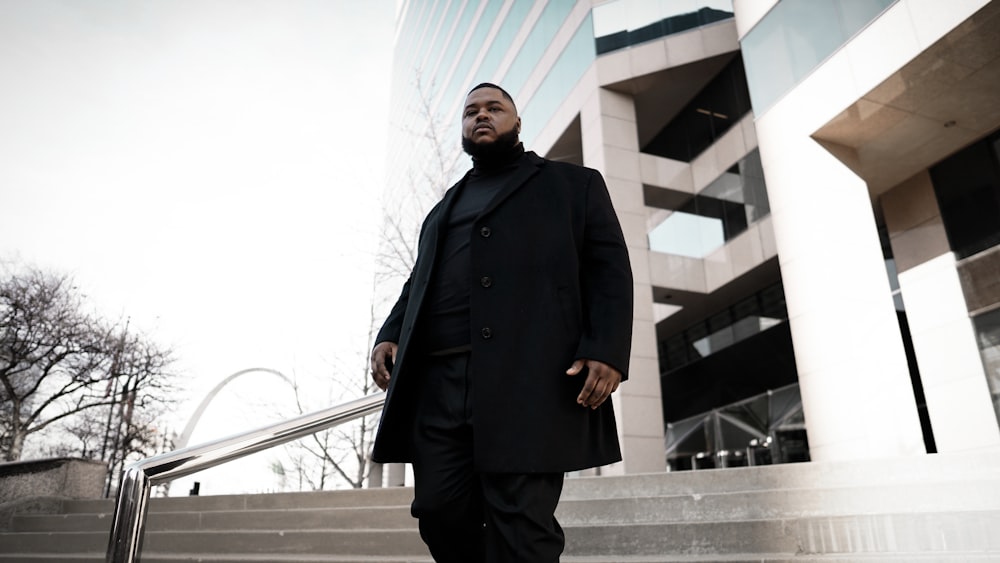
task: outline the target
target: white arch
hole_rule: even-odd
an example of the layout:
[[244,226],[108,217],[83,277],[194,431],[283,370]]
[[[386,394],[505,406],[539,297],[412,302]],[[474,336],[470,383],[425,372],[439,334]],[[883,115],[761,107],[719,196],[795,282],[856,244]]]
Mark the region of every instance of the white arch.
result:
[[279,377],[294,387],[296,385],[289,378],[282,373],[276,370],[268,368],[248,368],[233,373],[218,384],[205,396],[189,420],[174,447],[176,449],[181,449],[186,447],[190,438],[194,428],[209,404],[224,387],[235,379],[248,373],[257,372],[263,372],[272,374]]

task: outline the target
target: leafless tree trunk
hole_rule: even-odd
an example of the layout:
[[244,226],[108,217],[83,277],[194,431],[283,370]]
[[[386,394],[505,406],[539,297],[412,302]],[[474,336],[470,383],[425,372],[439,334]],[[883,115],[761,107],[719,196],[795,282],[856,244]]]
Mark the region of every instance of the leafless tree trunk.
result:
[[[4,272],[0,282],[0,413],[0,453],[7,462],[22,458],[27,438],[34,435],[57,434],[61,437],[35,449],[104,459],[115,464],[134,452],[145,452],[155,439],[155,428],[151,426],[151,415],[158,414],[169,401],[167,369],[172,360],[170,352],[162,350],[137,333],[127,334],[120,323],[110,323],[84,312],[82,298],[67,276],[47,273],[37,269],[27,269],[17,273]],[[118,409],[115,431],[118,438],[112,445],[96,443],[109,432],[100,432],[109,409]],[[64,438],[75,435],[80,444],[67,443]]]
[[433,106],[433,87],[429,88],[420,81],[418,72],[413,86],[417,93],[416,106],[406,111],[418,114],[417,125],[404,131],[409,141],[404,145],[412,152],[406,159],[411,165],[402,177],[390,181],[400,184],[386,186],[383,208],[383,230],[376,262],[376,283],[382,285],[407,278],[416,260],[419,229],[424,217],[431,207],[439,201],[448,187],[456,180],[463,163],[459,132],[455,127],[456,121],[439,119]]

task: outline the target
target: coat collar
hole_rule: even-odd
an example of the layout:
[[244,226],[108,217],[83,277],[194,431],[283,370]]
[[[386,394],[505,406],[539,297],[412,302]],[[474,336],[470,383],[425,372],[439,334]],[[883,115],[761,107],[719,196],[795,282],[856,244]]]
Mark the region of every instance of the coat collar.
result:
[[[481,213],[480,217],[488,214],[520,188],[545,165],[547,161],[532,151],[526,151],[524,157],[519,163],[512,175],[493,199]],[[428,225],[428,231],[426,235],[430,241],[436,241],[440,239],[442,222],[449,216],[452,207],[458,195],[465,186],[471,173],[471,168],[458,182],[448,189],[433,213],[435,217]],[[436,243],[431,247],[436,247]]]
[[546,161],[532,151],[527,151],[524,158],[520,161],[518,166],[502,188],[481,213],[480,217],[487,215],[526,183],[533,176],[539,171]]

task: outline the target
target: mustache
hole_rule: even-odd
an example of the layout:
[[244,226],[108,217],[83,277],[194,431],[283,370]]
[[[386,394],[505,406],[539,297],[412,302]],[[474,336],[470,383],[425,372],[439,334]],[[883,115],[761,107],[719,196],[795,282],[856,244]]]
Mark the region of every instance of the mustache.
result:
[[507,153],[512,148],[518,144],[519,140],[519,134],[516,128],[504,133],[499,133],[494,141],[486,144],[478,144],[474,142],[468,137],[462,136],[462,147],[465,152],[474,158],[488,160]]

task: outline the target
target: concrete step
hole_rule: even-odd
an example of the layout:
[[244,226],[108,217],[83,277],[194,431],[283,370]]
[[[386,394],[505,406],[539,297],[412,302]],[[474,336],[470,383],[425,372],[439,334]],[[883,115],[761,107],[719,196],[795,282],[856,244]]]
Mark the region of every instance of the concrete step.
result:
[[980,481],[905,485],[861,486],[805,490],[801,489],[716,493],[695,493],[656,497],[646,496],[586,500],[563,499],[556,514],[564,525],[580,525],[614,523],[648,523],[738,521],[904,512],[985,511],[1000,509],[1000,478]]
[[[573,500],[671,496],[782,490],[823,489],[864,486],[875,487],[891,485],[926,484],[1000,479],[1000,450],[976,452],[974,464],[964,454],[938,454],[909,458],[823,463],[819,462],[607,477],[591,477],[566,479],[562,500]],[[327,508],[346,506],[389,506],[408,505],[412,499],[412,487],[250,495],[230,495],[159,498],[151,499],[150,512],[171,512],[229,510]],[[109,513],[113,511],[113,500],[65,501],[64,513]]]
[[[567,556],[657,556],[665,554],[701,556],[730,556],[765,553],[821,554],[921,552],[946,552],[955,545],[967,550],[1000,553],[1000,511],[966,511],[928,514],[885,514],[762,520],[643,524],[629,523],[564,526],[567,538]],[[412,529],[291,529],[208,531],[147,531],[144,549],[156,553],[278,554],[415,556],[426,552],[416,530]],[[99,552],[107,546],[107,532],[22,532],[5,534],[0,553],[76,553]]]
[[[409,506],[385,507],[358,506],[323,509],[295,509],[149,513],[146,531],[224,530],[327,529],[331,528],[346,529],[386,528],[391,529],[416,528],[416,522],[410,515]],[[12,520],[12,531],[23,532],[100,531],[107,532],[111,528],[112,514],[19,515]]]
[[[412,487],[394,487],[378,489],[358,489],[327,491],[261,494],[225,495],[175,497],[150,499],[149,513],[164,512],[212,511],[233,510],[266,510],[288,508],[326,508],[363,506],[392,506],[409,505],[413,497]],[[64,504],[64,513],[109,513],[114,511],[114,501],[110,499],[97,499],[95,500],[67,500]]]
[[790,553],[804,555],[839,554],[888,554],[900,552],[932,552],[947,553],[949,549],[980,552],[995,552],[994,557],[1000,560],[1000,510],[925,514],[885,514],[779,520],[731,521],[660,524],[623,524],[615,526],[578,526],[565,528],[568,554],[601,556],[677,554],[707,556],[729,555],[734,556],[763,553]]
[[[560,563],[844,563],[887,562],[939,563],[997,562],[996,554],[973,552],[952,553],[904,553],[840,556],[783,554],[769,554],[728,556],[674,555],[644,556],[586,557],[563,556]],[[247,555],[227,556],[208,553],[198,554],[172,554],[143,553],[142,563],[231,563],[238,562],[305,563],[433,563],[432,558],[394,557],[335,556],[281,555]],[[19,555],[7,556],[0,554],[0,563],[105,563],[104,554],[69,554],[56,556],[36,555]]]
[[[146,531],[143,551],[168,554],[179,553],[206,553],[240,555],[248,553],[259,554],[278,554],[402,556],[426,556],[427,551],[415,528],[410,530],[342,530],[336,529],[228,531]],[[108,532],[21,532],[5,534],[0,549],[0,553],[10,554],[17,553],[70,554],[79,553],[102,553],[107,549]]]
[[973,454],[936,454],[905,458],[835,462],[816,462],[706,470],[642,474],[608,477],[567,479],[562,499],[575,499],[656,496],[780,490],[823,489],[848,487],[922,484],[994,480],[1000,478],[1000,449],[978,451]]
[[[973,457],[936,455],[912,459],[829,464],[819,463],[568,480],[558,514],[568,537],[565,563],[662,563],[688,561],[1000,561],[1000,471],[1000,452],[978,453]],[[143,554],[143,562],[230,561],[401,563],[430,561],[409,512],[411,488],[152,499]],[[14,532],[0,534],[0,562],[103,561],[113,509],[111,500],[66,501],[62,515],[19,514],[13,519]]]
[[[557,514],[563,526],[629,523],[705,522],[800,518],[826,516],[888,513],[957,511],[987,511],[998,508],[1000,496],[1000,478],[982,481],[878,486],[863,486],[811,490],[805,495],[801,489],[705,494],[685,494],[656,497],[621,497],[595,500],[563,499]],[[398,529],[415,527],[415,521],[410,517],[408,504],[390,506],[367,503],[362,507],[263,509],[180,511],[177,505],[166,511],[151,511],[148,518],[148,531],[202,530],[238,530],[334,528],[349,529],[380,528]],[[108,531],[111,521],[111,512],[92,513],[73,512],[59,515],[18,515],[12,521],[12,531]],[[206,497],[206,504],[218,508],[235,506],[235,503],[219,503]],[[300,504],[320,504],[305,494]],[[258,505],[262,503],[242,501],[239,506]],[[183,506],[191,510],[198,505],[187,501]]]

